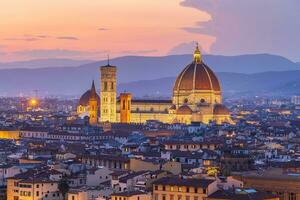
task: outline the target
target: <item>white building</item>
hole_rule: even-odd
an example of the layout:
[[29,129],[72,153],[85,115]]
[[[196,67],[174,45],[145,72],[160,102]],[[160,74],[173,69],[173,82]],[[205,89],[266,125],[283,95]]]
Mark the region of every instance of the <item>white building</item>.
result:
[[112,179],[110,173],[111,175],[112,171],[105,167],[97,167],[99,168],[95,168],[89,169],[87,171],[87,180],[86,182],[87,186],[98,186],[103,183],[111,180]]
[[294,96],[291,98],[291,102],[296,105],[300,105],[300,96]]

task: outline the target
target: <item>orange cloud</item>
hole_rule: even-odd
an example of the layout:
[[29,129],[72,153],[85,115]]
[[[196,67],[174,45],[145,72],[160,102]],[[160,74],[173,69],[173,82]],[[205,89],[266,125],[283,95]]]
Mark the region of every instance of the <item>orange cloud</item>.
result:
[[[26,0],[0,1],[0,7],[3,8],[0,13],[0,18],[5,20],[0,21],[1,30],[0,35],[1,43],[8,46],[8,52],[24,51],[32,49],[61,49],[90,52],[107,50],[110,51],[113,57],[119,56],[126,51],[141,53],[141,49],[156,50],[151,52],[144,52],[148,55],[164,55],[168,53],[170,49],[179,44],[184,42],[196,40],[200,42],[202,47],[208,51],[215,38],[202,34],[196,34],[184,31],[180,28],[192,26],[199,21],[206,21],[211,18],[207,13],[191,8],[184,7],[180,5],[180,0],[165,1],[157,0],[150,1],[130,0],[112,0],[108,1],[90,0],[67,0],[63,1],[59,0],[46,1]],[[17,56],[16,56],[5,59],[25,59]],[[24,37],[24,35],[30,35],[35,37]],[[36,37],[38,36],[52,36],[50,37]],[[30,46],[27,41],[31,41]],[[92,59],[97,59],[96,55]]]

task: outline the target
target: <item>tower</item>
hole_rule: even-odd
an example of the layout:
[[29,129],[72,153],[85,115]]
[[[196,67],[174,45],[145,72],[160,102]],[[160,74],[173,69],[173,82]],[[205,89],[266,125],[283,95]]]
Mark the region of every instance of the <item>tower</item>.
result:
[[121,93],[120,96],[120,122],[123,123],[130,123],[131,121],[131,103],[132,95],[129,93]]
[[101,107],[100,105],[101,111],[101,121],[104,122],[116,122],[116,74],[117,70],[116,66],[111,66],[108,61],[108,63],[106,66],[102,66],[100,69],[101,74],[100,89],[101,87],[100,94],[101,99],[100,101]]
[[90,125],[96,125],[98,121],[98,107],[96,90],[95,87],[94,82],[93,80],[92,85],[90,92],[89,107],[89,121]]

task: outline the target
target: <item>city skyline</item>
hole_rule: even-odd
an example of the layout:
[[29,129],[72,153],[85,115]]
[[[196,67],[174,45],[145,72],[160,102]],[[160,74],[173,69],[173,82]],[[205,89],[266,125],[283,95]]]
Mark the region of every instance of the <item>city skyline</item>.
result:
[[300,200],[300,37],[300,0],[92,0],[1,0],[0,6],[0,200],[237,200]]

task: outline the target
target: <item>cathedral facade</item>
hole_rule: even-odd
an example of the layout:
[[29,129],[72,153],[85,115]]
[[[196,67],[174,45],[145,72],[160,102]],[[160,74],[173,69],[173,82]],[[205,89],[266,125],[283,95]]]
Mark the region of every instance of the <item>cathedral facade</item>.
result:
[[[93,100],[93,103],[97,102],[97,107],[100,113],[99,121],[103,122],[140,123],[144,123],[148,120],[157,120],[166,123],[184,123],[189,124],[193,122],[209,123],[210,121],[214,121],[218,124],[227,123],[233,123],[231,119],[229,111],[222,103],[221,85],[218,79],[212,70],[203,62],[198,45],[194,53],[193,61],[184,68],[175,81],[173,89],[173,97],[169,100],[152,100],[134,99],[132,93],[121,93],[118,99],[116,87],[117,81],[116,75],[118,70],[116,66],[107,65],[100,68],[101,77],[100,82],[100,96],[93,97],[94,99],[98,97],[98,101]],[[95,111],[90,110],[92,107],[89,95],[94,93],[89,90],[80,98],[77,110],[78,114],[82,116],[84,114],[94,117]]]

